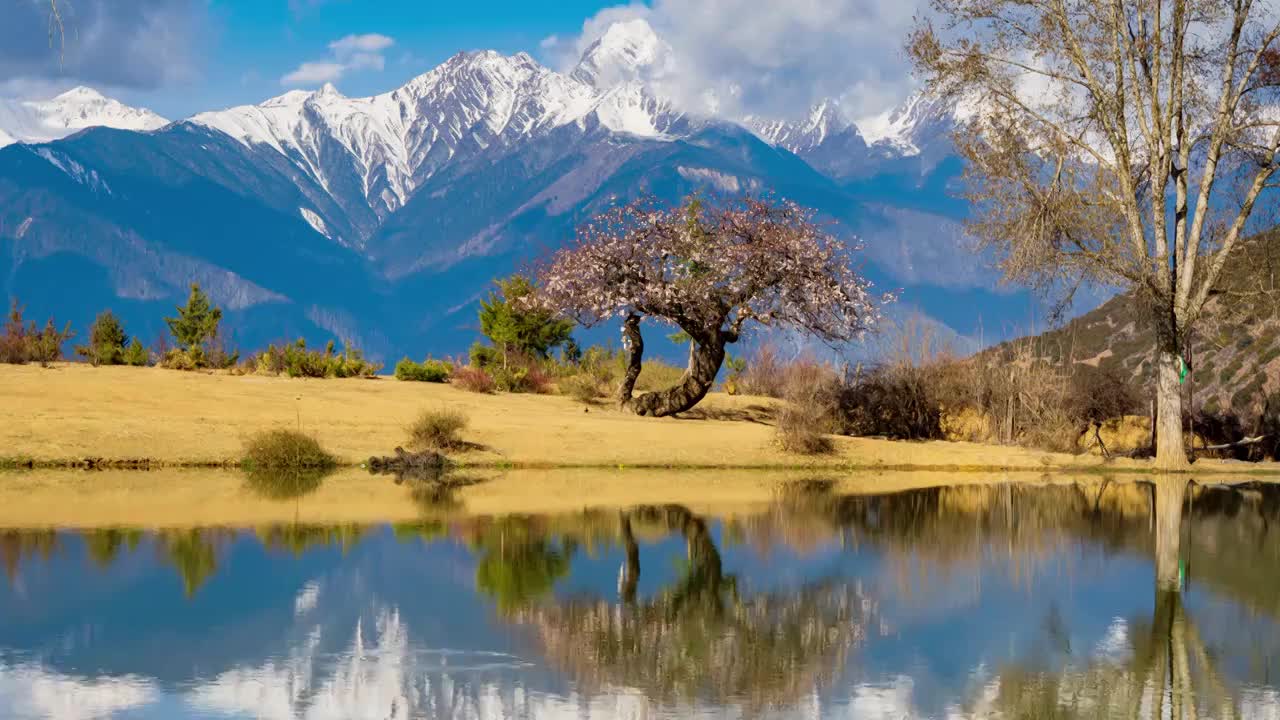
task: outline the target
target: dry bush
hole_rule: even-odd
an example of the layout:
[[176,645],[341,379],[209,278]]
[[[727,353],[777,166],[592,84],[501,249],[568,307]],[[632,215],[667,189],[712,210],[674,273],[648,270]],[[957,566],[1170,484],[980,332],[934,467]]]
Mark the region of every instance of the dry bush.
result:
[[828,435],[843,430],[840,412],[843,387],[839,375],[829,366],[809,360],[802,360],[790,364],[785,374],[786,384],[782,391],[784,403],[778,412],[776,428],[779,445],[786,451],[802,454],[823,454],[833,452],[834,446]]
[[884,364],[856,377],[844,395],[843,407],[851,432],[856,435],[879,436],[907,440],[939,439],[943,437],[943,420],[940,381],[942,375],[935,367],[904,364]]
[[906,440],[944,439],[947,413],[955,413],[971,405],[970,389],[971,381],[964,363],[956,359],[947,344],[938,342],[931,328],[910,317],[891,339],[883,362],[868,369],[860,369],[851,380],[843,398],[842,408],[853,434],[880,436]]
[[336,466],[336,459],[321,447],[316,439],[299,431],[284,429],[278,429],[257,432],[246,441],[244,463],[250,469],[321,469]]
[[1000,442],[1063,452],[1074,452],[1080,432],[1084,429],[1081,420],[1073,414],[1070,374],[1037,354],[1032,341],[1014,342],[1003,355],[973,360],[974,366],[971,405],[979,409],[990,417]]
[[558,389],[561,394],[570,396],[581,402],[590,404],[606,396],[605,389],[597,378],[587,373],[580,373],[561,379],[558,384]]
[[450,384],[467,391],[486,394],[494,392],[496,387],[495,381],[488,373],[481,369],[473,367],[458,367],[453,372],[450,378]]
[[486,371],[492,379],[497,390],[512,393],[525,393],[546,394],[550,392],[554,384],[552,376],[544,370],[535,362],[522,363],[505,366],[497,365],[489,367]]
[[465,447],[465,443],[458,435],[469,423],[466,415],[459,411],[445,408],[423,411],[409,429],[409,446],[415,451],[434,450],[453,450]]
[[745,370],[737,378],[738,391],[743,394],[782,398],[785,388],[785,364],[781,361],[776,347],[770,344],[765,344],[756,349],[747,362]]

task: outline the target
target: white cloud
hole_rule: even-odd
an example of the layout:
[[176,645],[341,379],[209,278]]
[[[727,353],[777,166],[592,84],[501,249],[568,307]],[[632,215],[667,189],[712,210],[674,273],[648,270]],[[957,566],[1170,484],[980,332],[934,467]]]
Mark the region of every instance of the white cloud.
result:
[[339,80],[346,68],[343,64],[332,62],[304,62],[296,69],[281,78],[281,85],[315,85]]
[[20,717],[39,717],[54,720],[89,720],[113,716],[117,713],[139,708],[156,701],[160,694],[153,680],[134,676],[87,678],[61,674],[38,664],[11,666],[0,664],[0,705]]
[[281,78],[280,83],[285,86],[309,86],[339,81],[347,72],[365,70],[382,71],[386,64],[384,52],[395,44],[394,39],[385,35],[372,33],[347,35],[328,44],[331,57],[326,59],[304,62]]
[[349,54],[360,53],[376,53],[385,50],[394,45],[394,41],[391,37],[375,33],[370,34],[348,35],[338,40],[331,42],[328,47],[339,57]]
[[634,4],[606,8],[587,20],[577,38],[559,38],[544,50],[551,61],[568,68],[612,23],[643,17],[672,48],[675,71],[664,75],[661,91],[688,109],[732,116],[756,114],[774,117],[801,117],[818,100],[836,97],[854,118],[876,115],[906,99],[912,88],[903,42],[915,18],[928,10],[920,0],[797,0],[763,3],[758,0],[654,0],[652,5]]

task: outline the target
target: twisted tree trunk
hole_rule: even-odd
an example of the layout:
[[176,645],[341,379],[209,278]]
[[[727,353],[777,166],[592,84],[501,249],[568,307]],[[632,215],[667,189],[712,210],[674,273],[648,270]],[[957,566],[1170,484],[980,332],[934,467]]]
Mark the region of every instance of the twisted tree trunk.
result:
[[628,344],[629,355],[627,372],[619,391],[619,400],[622,407],[642,416],[665,417],[689,410],[705,397],[713,385],[725,356],[725,348],[730,336],[719,330],[701,337],[694,337],[690,350],[688,365],[680,381],[672,387],[662,391],[633,395],[635,379],[639,374],[643,345],[639,330],[639,317],[630,315],[624,325],[624,336]]

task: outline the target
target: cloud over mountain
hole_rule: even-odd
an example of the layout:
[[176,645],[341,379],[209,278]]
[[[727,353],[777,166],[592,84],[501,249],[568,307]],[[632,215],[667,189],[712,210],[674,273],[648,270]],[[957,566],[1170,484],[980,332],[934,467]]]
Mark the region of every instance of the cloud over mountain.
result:
[[643,18],[671,49],[670,71],[648,79],[660,93],[690,112],[706,112],[734,118],[750,115],[784,118],[799,118],[821,99],[836,98],[858,119],[878,115],[905,99],[912,90],[902,40],[919,10],[916,3],[887,0],[797,0],[785,3],[761,3],[750,0],[656,0],[652,5],[634,4],[606,8],[587,20],[576,38],[547,38],[542,49],[562,68],[569,67],[616,22]]
[[329,59],[304,62],[280,79],[283,86],[312,86],[336,81],[349,71],[368,70],[382,71],[385,67],[384,52],[395,44],[394,39],[382,34],[371,33],[347,35],[328,44],[331,55]]

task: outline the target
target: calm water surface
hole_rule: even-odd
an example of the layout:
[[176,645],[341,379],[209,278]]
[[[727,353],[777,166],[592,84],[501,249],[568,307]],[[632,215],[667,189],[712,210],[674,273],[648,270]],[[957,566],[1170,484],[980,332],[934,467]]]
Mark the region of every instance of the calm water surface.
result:
[[[441,493],[415,493],[424,519],[399,524],[332,527],[292,524],[239,528],[48,530],[0,530],[0,718],[627,718],[672,717],[1036,718],[1115,717],[1280,718],[1280,491],[1264,486],[1242,489],[1098,480],[1066,485],[965,487],[917,490],[881,496],[840,496],[822,481],[791,483],[758,510],[714,512],[659,505],[531,517],[466,517]],[[283,502],[315,488],[308,480],[272,492]]]

